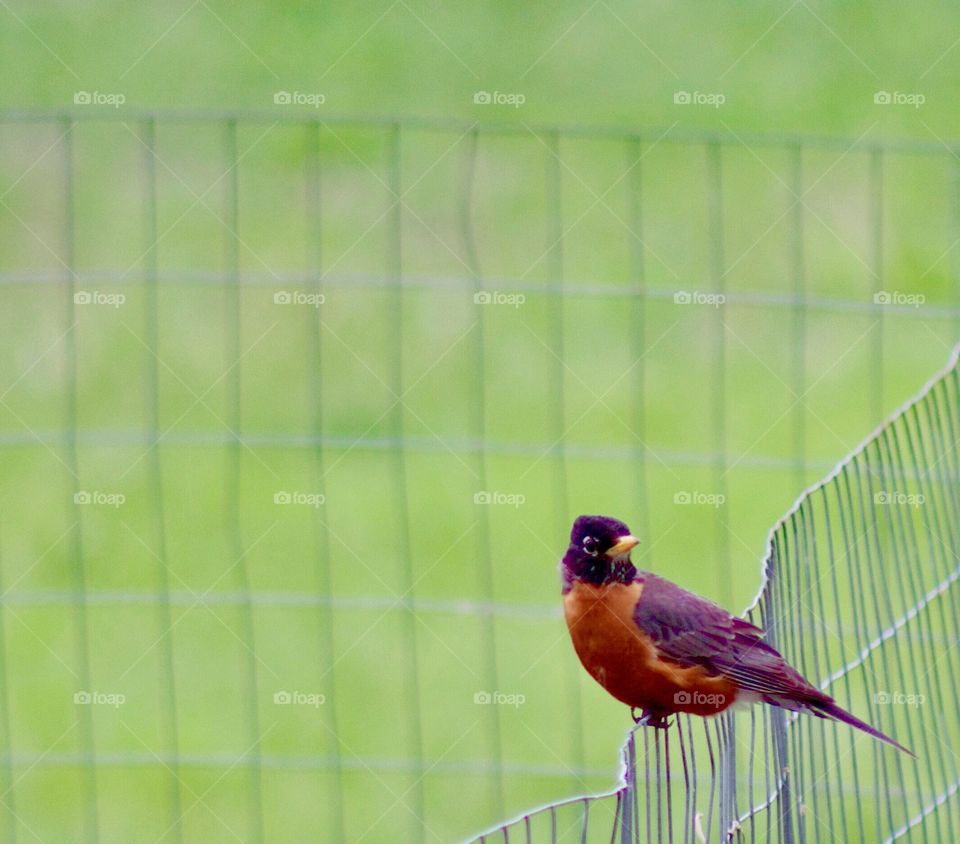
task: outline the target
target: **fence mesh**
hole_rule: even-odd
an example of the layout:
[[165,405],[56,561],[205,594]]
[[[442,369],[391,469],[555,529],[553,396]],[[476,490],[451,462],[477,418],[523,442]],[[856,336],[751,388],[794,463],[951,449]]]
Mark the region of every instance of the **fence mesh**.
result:
[[747,614],[806,676],[819,678],[818,686],[917,753],[913,760],[846,726],[770,708],[722,715],[713,722],[681,715],[668,730],[640,729],[640,743],[632,731],[625,747],[623,785],[614,792],[541,809],[478,839],[616,841],[833,841],[956,840],[958,771],[956,704],[960,623],[955,585],[960,576],[960,531],[956,528],[960,433],[960,378],[956,352],[948,369],[839,465],[831,475],[805,493],[771,532],[761,592]]
[[[771,522],[939,364],[960,331],[960,167],[943,145],[705,133],[396,120],[82,109],[0,114],[0,360],[0,471],[4,516],[0,539],[0,729],[4,840],[428,840],[462,838],[531,806],[610,788],[624,714],[576,665],[560,616],[555,567],[573,517],[583,511],[621,516],[644,540],[636,561],[735,608],[756,592],[756,546]],[[912,677],[921,629],[938,656],[949,637],[946,588],[830,686],[921,753],[919,768],[857,742],[862,806],[822,796],[815,767],[832,760],[853,784],[851,737],[828,726],[741,721],[687,724],[638,752],[641,779],[670,753],[672,785],[691,779],[689,805],[678,788],[639,789],[631,829],[659,820],[689,835],[691,814],[713,838],[775,789],[773,736],[799,754],[788,783],[828,826],[890,834],[948,789],[953,769],[906,706],[874,706],[877,691],[925,694],[924,729],[951,673]],[[780,565],[755,613],[807,675],[823,679],[858,655],[953,569],[923,519],[953,548],[947,503],[925,456],[937,442],[898,423],[901,441],[870,451],[869,468],[894,475],[844,475],[823,488],[774,537],[779,561],[819,556],[808,568]],[[875,563],[901,592],[809,591],[838,640],[793,605],[842,546],[865,572]],[[608,802],[582,799],[530,820],[573,835],[589,802],[591,834],[610,834]],[[929,505],[870,509],[868,494],[902,471],[894,493],[929,487]],[[805,817],[793,796],[743,821],[797,833]],[[886,802],[878,820],[873,802],[902,788],[903,804]],[[916,563],[894,569],[894,552]],[[943,450],[951,428],[941,412]]]

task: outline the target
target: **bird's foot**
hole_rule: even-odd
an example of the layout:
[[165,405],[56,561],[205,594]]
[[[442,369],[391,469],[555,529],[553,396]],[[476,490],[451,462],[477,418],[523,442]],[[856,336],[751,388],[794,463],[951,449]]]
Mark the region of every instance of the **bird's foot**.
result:
[[650,727],[658,729],[666,729],[671,726],[671,722],[665,716],[649,710],[642,710],[642,715],[638,717],[635,713],[636,707],[631,707],[631,716],[633,719],[636,727]]

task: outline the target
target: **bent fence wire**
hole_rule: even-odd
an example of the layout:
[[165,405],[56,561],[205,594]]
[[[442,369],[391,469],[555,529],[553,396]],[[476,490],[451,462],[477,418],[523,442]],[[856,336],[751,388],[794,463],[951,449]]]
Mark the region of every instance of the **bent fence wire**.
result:
[[[0,353],[8,374],[0,388],[4,529],[0,536],[0,780],[5,840],[119,839],[431,840],[464,837],[536,800],[602,789],[613,772],[583,691],[587,679],[557,635],[563,632],[553,569],[580,496],[602,491],[661,560],[688,559],[685,581],[730,607],[756,590],[739,536],[763,535],[769,521],[903,398],[960,332],[960,158],[945,144],[697,132],[343,117],[283,110],[249,114],[80,109],[0,113]],[[751,614],[800,669],[919,752],[918,764],[839,727],[766,710],[639,735],[633,790],[553,806],[495,835],[696,840],[726,835],[817,840],[823,827],[869,838],[900,834],[954,841],[956,710],[956,509],[956,373],[950,374],[802,503],[774,535],[767,588]],[[528,691],[527,709],[472,705],[477,692]],[[326,507],[275,508],[277,492],[301,489],[326,495]],[[526,510],[479,506],[477,493],[499,489],[527,495]],[[724,510],[676,505],[692,489],[744,503]],[[118,712],[73,701],[96,690],[127,696]],[[84,505],[93,490],[127,494],[123,508]],[[327,700],[323,708],[281,706],[299,688]],[[465,712],[475,728],[459,745]]]
[[632,730],[623,751],[623,786],[614,792],[546,806],[479,837],[479,841],[591,841],[650,842],[957,841],[959,833],[960,721],[957,717],[960,674],[960,456],[960,346],[947,368],[824,479],[806,492],[771,531],[760,593],[746,614],[803,673],[842,704],[917,753],[916,760],[841,724],[760,706],[708,720],[680,715],[667,730]]

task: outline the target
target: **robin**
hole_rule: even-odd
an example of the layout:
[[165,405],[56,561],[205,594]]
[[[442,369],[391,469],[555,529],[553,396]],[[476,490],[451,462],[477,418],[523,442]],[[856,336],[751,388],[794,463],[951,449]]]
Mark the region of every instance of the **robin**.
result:
[[840,707],[833,698],[810,683],[763,639],[764,631],[749,622],[653,573],[638,571],[630,561],[631,550],[640,542],[622,522],[605,516],[580,516],[574,523],[569,546],[561,562],[565,615],[573,645],[584,667],[612,696],[643,714],[633,720],[647,726],[666,727],[668,715],[681,712],[704,716],[716,715],[738,702],[760,702],[843,722],[909,754],[910,750]]

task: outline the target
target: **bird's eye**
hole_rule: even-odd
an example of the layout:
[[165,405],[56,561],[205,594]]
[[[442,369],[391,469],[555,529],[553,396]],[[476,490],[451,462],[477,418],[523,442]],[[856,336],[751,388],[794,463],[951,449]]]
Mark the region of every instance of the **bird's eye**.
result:
[[597,546],[597,541],[594,537],[588,536],[583,539],[583,548],[586,553],[592,556],[597,556],[599,552]]

